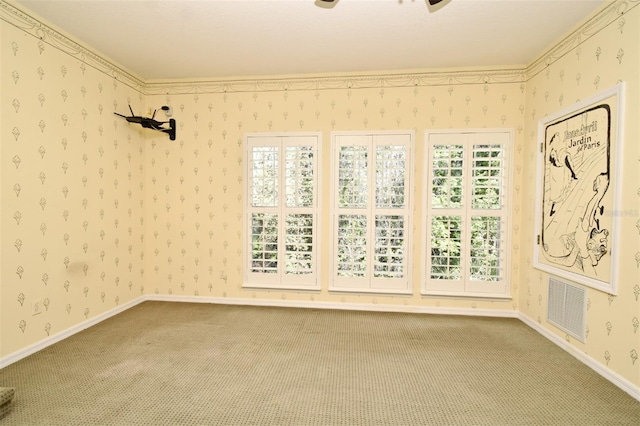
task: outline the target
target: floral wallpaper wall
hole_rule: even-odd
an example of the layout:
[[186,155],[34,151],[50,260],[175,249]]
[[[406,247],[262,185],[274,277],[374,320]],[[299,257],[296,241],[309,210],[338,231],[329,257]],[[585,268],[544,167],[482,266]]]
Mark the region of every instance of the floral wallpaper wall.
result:
[[[1,218],[2,236],[0,357],[15,352],[134,299],[144,291],[144,226],[145,214],[143,177],[144,171],[144,141],[140,134],[129,128],[125,120],[114,116],[113,111],[126,112],[128,102],[139,109],[145,100],[139,86],[125,75],[115,75],[87,51],[77,46],[61,43],[57,34],[3,3],[1,10],[2,102],[1,113],[2,135],[2,214]],[[33,315],[34,304],[41,312]]]
[[526,182],[534,182],[539,178],[535,168],[538,151],[538,120],[578,101],[587,98],[615,85],[619,80],[626,83],[626,117],[624,153],[618,166],[623,170],[621,203],[611,214],[616,215],[621,226],[619,246],[611,249],[617,250],[620,262],[617,296],[591,289],[587,289],[587,338],[584,344],[546,323],[547,295],[547,274],[531,267],[534,231],[535,185],[524,186],[522,228],[528,231],[523,233],[521,258],[522,262],[520,297],[521,312],[590,357],[612,370],[636,386],[640,385],[640,332],[638,328],[640,316],[640,172],[640,133],[637,118],[640,114],[638,103],[640,58],[640,8],[637,1],[622,1],[612,5],[600,15],[595,24],[578,32],[565,43],[563,48],[541,58],[529,67],[526,94],[524,176]]
[[[420,261],[413,262],[413,296],[399,296],[328,293],[330,240],[329,220],[330,158],[331,132],[339,130],[380,130],[407,129],[416,131],[416,183],[412,193],[415,203],[416,219],[421,214],[423,193],[423,142],[425,129],[460,128],[515,128],[515,196],[513,211],[514,242],[519,238],[519,200],[524,108],[524,85],[521,71],[496,70],[400,76],[363,76],[290,80],[286,81],[156,83],[147,85],[147,103],[155,108],[165,105],[172,106],[178,127],[177,141],[173,142],[162,136],[155,136],[148,147],[146,159],[147,216],[147,268],[152,278],[148,284],[152,292],[158,294],[287,300],[291,301],[380,304],[517,310],[517,301],[436,299],[420,296]],[[321,268],[322,291],[316,292],[250,290],[242,288],[242,240],[243,138],[246,132],[306,132],[323,132],[321,181],[323,210],[321,236],[323,258]],[[422,227],[416,222],[413,234],[415,259],[423,258],[424,253],[420,246]],[[512,293],[517,293],[518,281],[513,280]],[[520,246],[515,243],[512,250],[517,254]]]

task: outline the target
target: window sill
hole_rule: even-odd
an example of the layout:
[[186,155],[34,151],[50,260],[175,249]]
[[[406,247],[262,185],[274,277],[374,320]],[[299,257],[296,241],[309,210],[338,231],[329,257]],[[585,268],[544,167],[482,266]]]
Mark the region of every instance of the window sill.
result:
[[410,290],[388,289],[378,289],[358,288],[336,287],[330,286],[328,290],[333,293],[341,293],[362,294],[366,294],[393,295],[399,295],[410,296],[414,293]]
[[503,301],[512,300],[513,298],[510,294],[494,293],[481,293],[459,292],[445,292],[427,291],[423,291],[420,293],[422,297],[430,297],[453,298],[473,299],[494,300],[498,300]]
[[250,283],[243,283],[241,288],[248,290],[274,290],[289,291],[293,290],[298,291],[310,291],[317,292],[321,290],[321,287],[318,285],[292,285],[272,284]]

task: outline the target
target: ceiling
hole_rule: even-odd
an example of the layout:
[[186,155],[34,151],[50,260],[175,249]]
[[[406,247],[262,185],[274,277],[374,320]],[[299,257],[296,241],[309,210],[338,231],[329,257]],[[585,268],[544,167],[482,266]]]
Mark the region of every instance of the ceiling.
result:
[[527,65],[581,22],[611,0],[444,0],[436,6],[430,6],[427,0],[337,0],[330,4],[317,0],[15,0],[20,4],[145,80],[169,80],[329,73],[382,72],[467,67],[510,67]]

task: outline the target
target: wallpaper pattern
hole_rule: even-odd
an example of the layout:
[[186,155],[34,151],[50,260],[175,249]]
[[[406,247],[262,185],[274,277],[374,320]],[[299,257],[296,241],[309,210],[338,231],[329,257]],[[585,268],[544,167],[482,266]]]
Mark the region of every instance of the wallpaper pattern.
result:
[[[148,234],[149,269],[157,279],[153,285],[155,292],[172,294],[289,299],[310,301],[451,306],[515,310],[516,302],[442,299],[428,299],[420,296],[420,263],[413,262],[413,297],[328,293],[328,258],[324,256],[320,265],[323,289],[320,293],[257,290],[251,291],[241,289],[242,280],[241,257],[243,165],[242,160],[243,137],[246,132],[323,132],[321,177],[323,222],[320,233],[323,254],[329,254],[330,132],[340,130],[370,130],[415,129],[417,142],[416,182],[423,182],[423,133],[428,128],[518,128],[516,139],[522,139],[524,107],[524,85],[520,82],[509,83],[449,84],[434,86],[293,90],[257,92],[204,93],[149,95],[146,101],[155,108],[165,104],[172,106],[178,127],[177,143],[169,143],[166,138],[154,137],[147,155],[149,209]],[[415,258],[420,259],[425,253],[419,245],[421,226],[417,223],[413,233]],[[413,191],[417,218],[422,208],[422,185],[418,183]],[[522,166],[516,153],[515,178],[516,182]],[[514,202],[514,218],[520,213],[519,203]],[[516,184],[516,199],[521,186]],[[513,249],[516,254],[520,247],[516,244]]]
[[[383,76],[377,75],[255,81],[185,82],[143,82],[81,46],[71,43],[25,12],[12,10],[12,22],[2,20],[2,169],[2,298],[0,356],[5,356],[145,294],[221,297],[505,310],[521,312],[635,385],[640,385],[639,341],[640,283],[639,144],[628,141],[624,159],[624,204],[620,210],[624,237],[619,296],[589,290],[587,343],[576,342],[545,322],[547,275],[531,267],[538,119],[624,79],[628,95],[638,97],[639,31],[637,0],[619,0],[524,70],[476,70]],[[424,181],[423,138],[425,129],[484,128],[515,128],[512,226],[511,301],[421,297],[420,292],[420,263],[413,264],[413,296],[329,293],[325,282],[320,292],[248,290],[241,288],[242,151],[243,133],[319,131],[323,133],[322,169],[328,172],[331,130],[416,130],[416,182]],[[142,114],[169,104],[178,125],[177,140],[128,124],[112,112],[127,113],[127,103]],[[426,255],[420,244],[421,223],[414,222],[414,255],[417,260]],[[422,186],[418,182],[413,192],[416,218],[422,213]],[[322,253],[329,253],[327,215],[321,225]],[[627,141],[639,140],[637,124],[629,117],[626,132]],[[327,173],[322,180],[321,201],[326,210],[330,198]],[[639,116],[638,106],[628,102],[627,117]],[[328,274],[328,258],[322,257],[321,274]],[[41,303],[42,313],[32,316],[32,304]]]
[[[547,290],[547,274],[531,268],[534,231],[523,234],[522,266],[520,296],[522,313],[559,335],[567,342],[636,384],[640,384],[640,363],[637,356],[640,351],[640,334],[638,330],[640,314],[640,147],[638,141],[640,134],[637,119],[640,113],[637,100],[639,95],[640,41],[639,7],[628,10],[629,2],[620,2],[616,10],[616,18],[594,36],[574,45],[546,67],[533,67],[529,69],[527,88],[525,126],[524,177],[526,181],[535,182],[538,175],[535,168],[539,144],[537,130],[538,120],[563,108],[613,86],[621,80],[626,83],[626,118],[624,152],[618,165],[623,171],[621,204],[608,214],[617,215],[621,226],[621,240],[619,246],[611,249],[619,250],[620,268],[617,297],[587,287],[587,338],[584,344],[557,329],[546,324]],[[530,186],[524,194],[523,207],[527,212],[522,219],[522,228],[534,230],[535,186]]]
[[[139,134],[129,129],[125,121],[113,115],[113,109],[126,111],[128,101],[138,106],[143,102],[142,94],[59,50],[45,40],[34,37],[4,22],[2,28],[2,165],[2,327],[1,353],[5,355],[70,327],[140,295],[144,289],[142,272],[145,216],[143,179],[144,146]],[[40,314],[32,315],[33,304],[39,305]]]

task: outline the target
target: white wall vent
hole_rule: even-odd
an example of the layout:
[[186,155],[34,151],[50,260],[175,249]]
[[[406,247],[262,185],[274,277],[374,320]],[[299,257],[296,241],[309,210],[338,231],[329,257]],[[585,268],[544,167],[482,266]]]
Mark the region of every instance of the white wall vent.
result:
[[548,300],[547,321],[584,343],[586,331],[586,289],[560,280],[556,278],[549,277],[548,286]]

